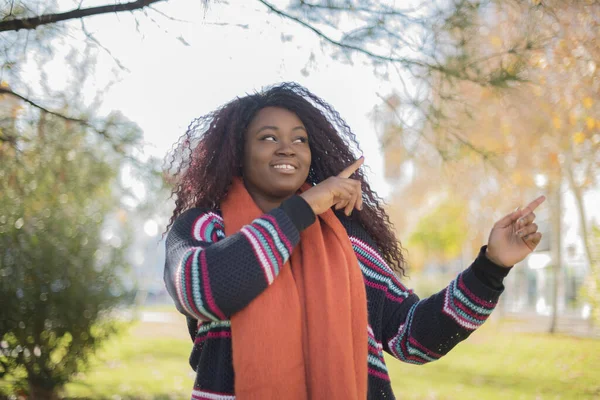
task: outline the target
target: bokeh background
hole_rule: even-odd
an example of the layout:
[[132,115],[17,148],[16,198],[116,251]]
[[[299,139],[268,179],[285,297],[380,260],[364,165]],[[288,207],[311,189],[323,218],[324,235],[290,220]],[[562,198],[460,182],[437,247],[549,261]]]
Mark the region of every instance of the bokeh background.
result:
[[473,260],[495,220],[543,193],[548,199],[535,213],[544,238],[535,252],[513,269],[505,283],[506,291],[490,321],[443,359],[426,366],[412,366],[387,358],[396,397],[406,399],[600,399],[600,2],[592,0],[445,0],[425,1],[229,0],[0,0],[0,399],[189,399],[194,374],[187,362],[191,346],[184,320],[175,310],[163,286],[164,234],[172,209],[168,151],[194,118],[210,112],[233,98],[281,81],[297,81],[334,106],[357,135],[372,185],[384,200],[410,264],[405,283],[424,297],[438,291]]

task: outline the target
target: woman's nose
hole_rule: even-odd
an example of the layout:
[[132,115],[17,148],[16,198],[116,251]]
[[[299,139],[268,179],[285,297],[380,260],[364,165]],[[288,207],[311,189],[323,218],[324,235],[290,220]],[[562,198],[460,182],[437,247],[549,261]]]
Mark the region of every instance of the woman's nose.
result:
[[295,152],[291,143],[289,143],[286,141],[281,141],[280,144],[277,149],[277,154],[285,155],[288,156],[295,155]]

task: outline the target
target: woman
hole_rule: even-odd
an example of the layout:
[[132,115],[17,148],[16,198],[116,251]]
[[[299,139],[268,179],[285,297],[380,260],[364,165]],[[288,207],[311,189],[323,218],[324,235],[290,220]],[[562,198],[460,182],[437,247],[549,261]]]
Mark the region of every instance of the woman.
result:
[[422,301],[400,282],[392,269],[404,273],[402,252],[381,202],[359,171],[364,159],[355,160],[351,146],[358,147],[349,127],[331,107],[298,84],[285,83],[256,94],[238,98],[192,124],[176,148],[172,165],[177,161],[176,205],[167,239],[166,286],[179,311],[186,316],[194,345],[189,362],[196,373],[192,399],[394,399],[383,355],[384,350],[403,361],[419,365],[440,358],[483,323],[495,307],[510,267],[531,252],[542,238],[535,223],[533,210],[545,199],[541,197],[522,210],[511,213],[497,222],[476,260],[442,291]]

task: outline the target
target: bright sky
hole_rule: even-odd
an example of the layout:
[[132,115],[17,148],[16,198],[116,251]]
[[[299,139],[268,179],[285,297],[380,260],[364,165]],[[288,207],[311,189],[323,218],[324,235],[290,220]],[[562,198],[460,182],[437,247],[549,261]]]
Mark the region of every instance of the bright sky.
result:
[[[106,15],[86,19],[86,27],[129,71],[118,71],[120,79],[104,97],[102,113],[118,110],[141,127],[150,146],[147,152],[162,158],[193,118],[207,113],[236,97],[274,83],[285,81],[296,81],[333,105],[346,120],[357,136],[371,171],[370,182],[382,197],[389,194],[389,188],[383,178],[383,164],[375,129],[367,114],[381,102],[378,95],[388,95],[399,82],[384,82],[375,76],[371,65],[362,57],[354,56],[354,65],[331,59],[333,48],[323,47],[315,34],[300,26],[270,13],[256,1],[221,3],[212,2],[206,11],[199,0],[170,0],[155,6],[159,11],[186,22],[172,21],[152,11],[147,12],[157,23],[137,12],[139,28],[131,14]],[[101,52],[96,67],[95,82],[98,88],[113,79],[117,64],[106,52]],[[64,61],[56,60],[54,80],[60,85],[60,70],[64,76]],[[571,199],[567,199],[566,221],[576,222]],[[60,0],[63,11],[74,8],[73,0]],[[577,230],[569,229],[568,242],[576,241]],[[155,224],[147,228],[149,234],[156,231]]]
[[[371,169],[370,181],[381,196],[388,194],[388,188],[382,177],[382,162],[373,124],[366,115],[380,102],[377,94],[388,95],[392,84],[376,79],[372,66],[361,57],[355,57],[355,65],[333,60],[331,47],[323,48],[315,34],[295,24],[270,13],[258,2],[242,2],[246,5],[229,5],[212,2],[206,11],[199,0],[171,0],[155,7],[170,16],[187,22],[172,21],[152,11],[147,11],[157,24],[137,13],[140,23],[139,32],[133,19],[129,14],[99,16],[86,20],[86,27],[129,71],[120,71],[121,80],[113,86],[104,99],[103,108],[121,110],[125,116],[138,123],[144,132],[145,140],[153,146],[151,153],[163,157],[173,143],[184,131],[192,119],[209,112],[232,99],[274,83],[295,80],[334,106],[346,120],[358,137],[368,165]],[[96,78],[99,85],[112,78],[116,64],[107,53],[101,52],[96,69]],[[73,8],[71,0],[64,3],[63,9]]]

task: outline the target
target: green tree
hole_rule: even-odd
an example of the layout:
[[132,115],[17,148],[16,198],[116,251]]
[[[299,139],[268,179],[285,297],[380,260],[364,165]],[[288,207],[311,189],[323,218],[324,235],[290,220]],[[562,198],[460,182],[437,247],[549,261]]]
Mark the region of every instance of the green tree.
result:
[[[125,253],[128,238],[123,209],[119,211],[119,190],[114,180],[124,159],[110,144],[89,133],[88,129],[58,117],[8,103],[9,117],[2,119],[1,130],[6,137],[18,137],[18,141],[0,142],[0,260],[0,376],[9,384],[8,391],[27,390],[32,399],[54,399],[60,387],[85,366],[87,359],[102,341],[115,331],[117,323],[109,317],[110,311],[125,298],[131,288],[124,284],[128,269]],[[108,117],[120,129],[113,132],[113,137],[119,134],[121,146],[126,146],[139,140],[140,132],[133,124],[126,124],[122,116],[116,114]],[[8,101],[9,97],[0,97],[0,104]]]
[[[426,260],[440,262],[446,262],[459,257],[468,238],[466,219],[466,207],[457,202],[446,199],[421,218],[420,218],[415,228],[411,233],[408,239],[408,244],[411,249],[411,263],[412,267],[418,270]],[[417,250],[420,254],[416,255],[414,250]]]

